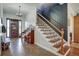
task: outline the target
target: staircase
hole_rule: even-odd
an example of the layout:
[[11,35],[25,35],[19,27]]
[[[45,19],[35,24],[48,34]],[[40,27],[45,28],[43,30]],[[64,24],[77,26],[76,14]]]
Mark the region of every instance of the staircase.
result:
[[[61,52],[61,36],[54,30],[48,24],[41,19],[44,18],[45,19],[41,14],[39,14],[41,17],[37,16],[37,27],[42,34],[45,37],[45,39],[47,39],[48,43],[51,45],[52,49],[55,48],[56,50],[54,51],[59,54],[58,55],[66,55],[67,53],[66,53],[68,51],[69,47],[67,44],[65,40],[63,40],[63,50],[64,50],[63,53]],[[41,18],[42,17],[42,18]]]

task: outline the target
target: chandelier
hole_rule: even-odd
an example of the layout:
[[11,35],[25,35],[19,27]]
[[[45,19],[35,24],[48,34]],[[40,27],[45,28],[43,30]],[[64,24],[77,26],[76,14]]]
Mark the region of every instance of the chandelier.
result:
[[18,12],[16,16],[21,17],[22,17],[21,8],[21,6],[19,6],[19,8]]

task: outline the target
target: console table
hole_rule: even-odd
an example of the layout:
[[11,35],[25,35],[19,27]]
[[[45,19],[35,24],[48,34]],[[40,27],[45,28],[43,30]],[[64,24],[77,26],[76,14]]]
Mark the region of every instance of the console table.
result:
[[26,35],[23,37],[25,37],[25,41],[27,41],[27,43],[34,44],[34,30],[30,30],[32,31],[30,32]]

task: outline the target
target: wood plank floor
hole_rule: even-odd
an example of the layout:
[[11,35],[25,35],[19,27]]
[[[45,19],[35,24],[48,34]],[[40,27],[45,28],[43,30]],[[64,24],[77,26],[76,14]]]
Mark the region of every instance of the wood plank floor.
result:
[[79,43],[72,43],[70,49],[70,50],[67,56],[79,56]]
[[41,48],[36,45],[28,44],[21,39],[11,39],[11,43],[9,49],[1,52],[3,53],[0,55],[5,56],[56,56],[54,54],[45,50]]

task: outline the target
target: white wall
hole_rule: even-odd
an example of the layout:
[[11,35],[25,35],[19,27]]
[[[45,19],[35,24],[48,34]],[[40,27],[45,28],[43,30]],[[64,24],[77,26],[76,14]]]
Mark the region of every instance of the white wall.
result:
[[72,41],[74,41],[74,16],[77,14],[72,7],[72,4],[68,4],[68,38],[70,42],[69,32],[70,33],[71,31],[72,35]]
[[48,51],[57,55],[61,55],[57,52],[56,53],[57,49],[52,46],[52,43],[51,45],[47,38],[43,35],[39,28],[36,27],[35,30],[35,44]]
[[26,21],[30,24],[34,26],[36,26],[36,17],[37,19],[36,14],[36,9],[38,5],[32,5],[34,6],[30,5],[29,7],[30,7],[29,11],[26,17]]
[[[26,28],[25,28],[25,21],[34,26],[36,26],[36,8],[37,8],[38,4],[24,4],[24,5],[22,5],[22,9],[24,10],[22,12],[25,12],[25,13],[23,13],[23,15],[24,17],[22,17],[22,31],[24,31]],[[10,4],[6,6],[4,3],[5,6],[4,6],[4,11],[3,12],[4,12],[4,23],[6,25],[6,23],[5,22],[7,21],[5,20],[6,18],[15,18],[15,15],[16,15],[16,10],[18,10],[18,8],[15,8],[13,9],[12,7],[16,7],[18,4],[16,4],[16,6],[14,6],[13,4],[11,6],[9,6]],[[11,10],[9,9],[11,7]],[[13,6],[11,7],[11,6]],[[15,10],[15,9],[17,9]],[[10,10],[8,11],[8,10]],[[12,10],[12,11],[11,11]],[[8,12],[7,11],[8,11]],[[10,12],[9,12],[10,11]]]
[[[1,55],[1,22],[0,24],[0,57]],[[0,5],[0,20],[1,18],[1,3]]]
[[26,21],[30,23],[31,25],[35,26],[36,24],[36,9],[32,9],[34,10],[30,10],[28,15],[26,17]]
[[[29,4],[30,5],[28,5],[24,8],[29,9],[27,14],[22,16],[25,16],[23,17],[22,18],[22,30],[23,32],[26,28],[25,27],[25,21],[26,21],[31,24],[31,25],[36,26],[36,11],[37,5],[33,5],[33,6]],[[10,13],[12,12],[16,11],[14,10],[15,11],[11,11],[8,13],[9,12],[5,12],[5,10],[3,10],[1,12],[1,5],[0,3],[0,17],[3,16],[3,24],[6,26],[6,18],[11,18],[16,19],[16,14]],[[3,15],[1,13],[3,11]],[[7,11],[8,10],[6,10],[6,11]],[[27,13],[27,10],[26,11]],[[0,27],[0,29],[1,29],[1,28]]]
[[4,5],[0,4],[0,17],[3,17],[3,6]]

